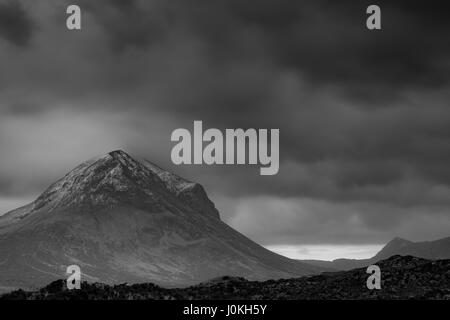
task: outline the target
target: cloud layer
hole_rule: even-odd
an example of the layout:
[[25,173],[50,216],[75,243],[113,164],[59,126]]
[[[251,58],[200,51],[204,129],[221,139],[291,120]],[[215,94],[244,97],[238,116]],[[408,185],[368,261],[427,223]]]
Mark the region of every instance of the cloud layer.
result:
[[[450,42],[446,41],[450,27],[444,1],[418,4],[407,1],[380,1],[383,31],[371,32],[365,28],[365,9],[370,2],[341,1],[331,4],[325,1],[260,1],[253,3],[238,1],[175,0],[129,1],[113,0],[77,1],[82,10],[82,31],[68,31],[65,27],[67,1],[43,0],[38,2],[0,0],[0,199],[34,197],[55,179],[85,159],[119,148],[144,156],[170,169],[203,183],[217,203],[225,220],[264,244],[337,243],[381,243],[396,235],[418,240],[445,236],[450,224],[450,108]],[[256,167],[175,167],[170,162],[170,132],[179,127],[191,128],[193,120],[203,120],[204,126],[222,128],[280,128],[280,173],[275,177],[260,177]]]

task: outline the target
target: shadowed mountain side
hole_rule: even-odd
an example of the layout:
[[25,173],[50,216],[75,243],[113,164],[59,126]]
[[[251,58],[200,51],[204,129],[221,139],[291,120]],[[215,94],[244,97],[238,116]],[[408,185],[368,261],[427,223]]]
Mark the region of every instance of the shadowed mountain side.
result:
[[51,186],[34,202],[0,217],[0,287],[33,288],[44,285],[56,279],[65,278],[66,266],[75,264],[81,267],[84,280],[108,283],[128,283],[151,282],[169,287],[190,285],[216,277],[226,275],[241,276],[254,280],[272,279],[293,277],[320,272],[323,268],[313,266],[275,254],[252,241],[222,222],[216,209],[201,185],[188,181],[144,160],[138,161],[122,151],[116,151],[96,159],[83,163]]

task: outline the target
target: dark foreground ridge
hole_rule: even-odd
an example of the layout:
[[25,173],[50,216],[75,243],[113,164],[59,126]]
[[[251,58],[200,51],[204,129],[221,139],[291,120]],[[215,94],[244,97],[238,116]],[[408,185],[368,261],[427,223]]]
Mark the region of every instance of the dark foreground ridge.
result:
[[431,261],[410,256],[395,256],[377,263],[381,270],[381,290],[369,290],[366,286],[366,281],[369,276],[366,272],[366,267],[349,271],[323,273],[319,275],[288,279],[262,281],[249,281],[243,278],[233,277],[223,277],[183,289],[166,289],[150,283],[129,285],[125,284],[110,286],[105,284],[84,282],[80,290],[67,291],[64,280],[57,280],[39,291],[27,292],[20,290],[1,296],[0,300],[20,300],[24,299],[37,300],[112,300],[116,299],[137,300],[146,300],[150,299],[163,300],[213,300],[232,299],[271,300],[286,299],[297,300],[360,299],[450,299],[450,260]]

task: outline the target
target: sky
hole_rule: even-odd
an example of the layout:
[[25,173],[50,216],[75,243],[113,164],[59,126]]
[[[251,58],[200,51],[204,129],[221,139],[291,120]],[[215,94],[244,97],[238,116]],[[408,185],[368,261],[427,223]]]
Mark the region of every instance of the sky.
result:
[[[415,241],[430,240],[450,236],[450,72],[450,24],[444,2],[377,1],[382,13],[382,30],[370,31],[365,28],[367,1],[317,1],[163,0],[39,0],[0,0],[0,211],[5,212],[34,199],[49,185],[81,162],[116,149],[123,149],[203,185],[218,208],[223,220],[255,241],[280,252],[309,252],[308,258],[334,256],[323,252],[329,249],[353,257],[366,257],[377,251],[380,245],[397,236]],[[259,166],[177,166],[171,163],[171,132],[179,127],[192,130],[193,120],[202,120],[204,128],[280,128],[280,172],[273,176],[259,176]],[[82,31],[68,31],[66,27],[66,9],[69,4],[78,4],[82,11]]]

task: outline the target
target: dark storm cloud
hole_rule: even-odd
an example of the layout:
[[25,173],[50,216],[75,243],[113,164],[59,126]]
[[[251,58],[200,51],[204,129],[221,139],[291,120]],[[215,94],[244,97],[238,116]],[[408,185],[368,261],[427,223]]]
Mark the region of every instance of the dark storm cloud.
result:
[[[450,28],[445,2],[377,1],[382,9],[382,30],[370,32],[365,27],[367,1],[291,1],[185,0],[122,1],[118,0],[78,1],[82,11],[82,32],[68,32],[64,26],[65,6],[73,2],[48,0],[43,4],[34,2],[26,8],[18,2],[2,2],[0,14],[20,13],[11,25],[0,21],[0,34],[10,42],[24,46],[33,35],[36,41],[19,55],[10,47],[1,50],[0,141],[2,152],[0,170],[0,196],[35,194],[78,162],[113,149],[124,148],[203,184],[218,202],[224,219],[244,228],[253,237],[279,243],[301,241],[321,242],[318,237],[333,242],[383,241],[391,235],[422,236],[443,235],[442,228],[449,226],[450,192],[450,108],[450,43],[447,39]],[[280,174],[270,177],[259,177],[257,167],[225,167],[173,166],[170,160],[170,132],[179,127],[192,128],[192,120],[203,120],[205,128],[280,128]],[[284,215],[276,224],[278,206]],[[260,211],[261,223],[251,227]],[[39,32],[33,33],[32,22],[39,24]]]
[[450,47],[448,42],[443,42],[450,26],[448,19],[442,12],[436,15],[436,9],[446,4],[442,0],[431,7],[424,3],[419,4],[408,1],[377,1],[382,9],[383,32],[370,32],[364,28],[365,16],[361,14],[371,2],[367,1],[341,1],[332,3],[320,1],[314,3],[299,1],[281,1],[274,11],[270,1],[263,1],[262,5],[257,9],[239,2],[235,11],[242,19],[246,25],[252,25],[264,30],[267,37],[269,52],[280,66],[297,69],[300,73],[306,73],[311,80],[321,83],[325,82],[351,86],[350,90],[357,95],[363,88],[375,98],[391,93],[390,86],[395,85],[395,91],[410,86],[434,86],[448,82],[448,65],[444,70],[439,62],[447,58]]
[[[270,0],[259,1],[258,5],[240,1],[209,1],[200,0],[192,2],[172,1],[131,2],[126,4],[120,1],[101,1],[85,5],[95,16],[112,42],[113,48],[124,48],[128,46],[146,46],[157,41],[163,41],[178,34],[193,42],[201,41],[207,51],[208,62],[214,67],[225,67],[257,61],[279,70],[289,70],[297,73],[318,85],[334,85],[338,83],[344,93],[367,103],[373,100],[379,102],[396,97],[401,90],[435,87],[446,84],[449,72],[448,59],[450,44],[445,40],[450,24],[443,13],[435,14],[436,8],[442,8],[443,2],[437,2],[430,10],[428,3],[416,4],[405,1],[390,2],[381,0],[378,4],[383,8],[383,32],[370,32],[364,28],[365,18],[364,12],[369,2],[362,1],[357,4],[347,1],[331,4],[325,2],[279,1],[275,7]],[[227,92],[225,87],[223,95],[229,97],[242,96],[242,92]],[[218,101],[222,98],[220,92],[214,96]]]
[[149,5],[136,0],[109,0],[91,1],[83,0],[78,3],[82,7],[88,12],[92,14],[96,21],[101,25],[109,40],[111,49],[115,52],[121,52],[129,47],[144,48],[154,43],[163,37],[164,33],[168,29],[167,20],[169,18],[160,12],[151,10],[153,9],[152,1]]
[[35,25],[28,14],[19,1],[2,0],[0,3],[0,37],[17,46],[22,47],[28,44],[32,37]]

